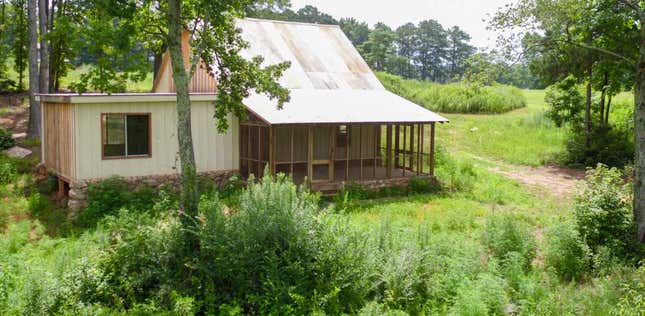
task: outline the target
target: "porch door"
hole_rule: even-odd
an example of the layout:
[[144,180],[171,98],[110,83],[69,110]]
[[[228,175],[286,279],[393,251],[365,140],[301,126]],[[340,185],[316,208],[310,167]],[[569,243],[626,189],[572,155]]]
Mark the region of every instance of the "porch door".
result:
[[333,169],[334,146],[335,126],[314,126],[308,128],[309,134],[309,173],[308,171],[310,182],[322,182],[331,181],[333,178]]

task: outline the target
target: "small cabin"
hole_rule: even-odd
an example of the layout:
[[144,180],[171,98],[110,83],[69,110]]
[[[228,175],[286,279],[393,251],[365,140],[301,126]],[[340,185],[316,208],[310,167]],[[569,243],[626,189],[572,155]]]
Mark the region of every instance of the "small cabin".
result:
[[[281,109],[264,95],[250,94],[244,101],[248,116],[242,122],[231,115],[227,133],[218,133],[214,119],[215,107],[216,79],[203,67],[199,67],[190,84],[192,107],[192,131],[198,173],[218,176],[238,173],[244,177],[261,175],[265,172],[290,174],[297,183],[307,182],[314,190],[333,192],[349,181],[368,185],[404,184],[411,177],[434,177],[434,147],[436,123],[448,122],[445,118],[386,90],[338,26],[252,19],[242,19],[235,23],[250,46],[241,53],[246,57],[262,56],[266,65],[289,61],[291,66],[280,80],[281,84],[290,90],[291,100]],[[168,52],[157,67],[152,92],[131,94],[44,94],[38,96],[43,110],[42,160],[45,166],[73,189],[81,190],[87,183],[115,175],[130,179],[176,178],[179,171],[176,128],[176,99]],[[188,34],[184,33],[183,45],[185,55],[190,51]]]

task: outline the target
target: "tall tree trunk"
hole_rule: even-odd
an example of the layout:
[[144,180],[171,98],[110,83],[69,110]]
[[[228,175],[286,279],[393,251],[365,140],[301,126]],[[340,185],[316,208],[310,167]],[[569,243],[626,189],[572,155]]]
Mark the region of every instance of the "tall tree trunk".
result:
[[612,101],[612,95],[610,94],[609,93],[608,98],[605,111],[605,117],[604,115],[605,121],[605,125],[608,125],[609,123],[609,119],[610,109]]
[[[191,104],[189,92],[189,80],[186,68],[186,64],[182,52],[182,36],[183,26],[181,22],[181,0],[168,0],[168,25],[169,29],[168,42],[168,48],[170,53],[172,69],[172,76],[175,84],[177,97],[177,130],[181,171],[181,207],[184,214],[182,217],[182,223],[185,228],[193,227],[198,208],[198,202],[199,194],[197,189],[196,172],[196,166],[192,139],[191,124]],[[190,239],[186,241],[193,247],[196,246],[196,242],[191,242]]]
[[39,88],[41,93],[50,93],[49,84],[49,69],[50,57],[49,42],[46,36],[49,30],[48,26],[49,14],[49,0],[39,0],[39,13],[40,41],[40,75]]
[[605,116],[605,104],[607,92],[608,84],[608,74],[606,70],[603,75],[603,82],[601,90],[600,109],[600,123],[603,124],[605,123],[604,114]]
[[585,146],[587,151],[589,151],[591,147],[591,134],[592,130],[591,115],[592,88],[591,82],[592,78],[592,71],[593,63],[590,57],[587,67],[588,75],[588,82],[586,88],[586,95],[585,118]]
[[637,224],[637,238],[641,243],[645,243],[645,185],[644,181],[645,171],[645,24],[645,19],[641,15],[640,46],[640,54],[636,70],[634,95],[635,99],[634,123],[635,145],[635,158],[634,199],[634,217]]
[[38,58],[39,60],[38,47],[38,33],[37,29],[38,25],[38,16],[37,18],[38,5],[37,0],[28,0],[28,31],[29,47],[28,51],[29,61],[29,98],[30,108],[29,112],[28,137],[31,138],[39,138],[41,131],[41,111],[40,106],[35,99],[35,94],[40,92],[39,85]]

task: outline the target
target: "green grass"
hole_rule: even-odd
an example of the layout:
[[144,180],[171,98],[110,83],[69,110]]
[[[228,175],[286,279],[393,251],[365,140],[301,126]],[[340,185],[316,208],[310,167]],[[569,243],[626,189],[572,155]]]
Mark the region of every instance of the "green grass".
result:
[[[79,67],[68,72],[66,76],[61,79],[61,89],[68,89],[70,84],[79,80],[81,75],[87,73],[91,66],[87,65],[83,65]],[[124,92],[149,92],[152,90],[153,80],[153,74],[149,73],[143,81],[138,82],[128,81],[126,91]]]
[[439,84],[427,81],[412,80],[382,72],[377,74],[380,81],[388,90],[416,103],[438,112],[455,113],[502,113],[526,106],[526,100],[521,90],[512,86],[497,84],[490,86],[483,86],[478,84],[459,82],[461,83]]
[[523,90],[527,98],[527,107],[502,114],[491,115],[457,114],[443,114],[451,123],[437,125],[437,144],[444,147],[455,155],[475,156],[491,160],[499,160],[513,164],[536,166],[558,161],[559,157],[564,153],[568,132],[565,128],[557,128],[545,115],[544,90]]

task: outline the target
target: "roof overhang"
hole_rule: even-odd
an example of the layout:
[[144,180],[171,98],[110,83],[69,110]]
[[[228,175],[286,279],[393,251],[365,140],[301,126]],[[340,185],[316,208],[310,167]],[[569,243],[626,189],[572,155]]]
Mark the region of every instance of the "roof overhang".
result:
[[244,102],[248,109],[268,124],[275,125],[300,124],[344,124],[348,123],[359,124],[403,124],[445,122],[449,120],[427,109],[397,95],[385,90],[327,90],[295,89],[290,91],[291,100],[284,105],[282,109],[277,109],[276,100],[271,100],[266,95],[254,94],[246,98]]
[[[40,102],[55,103],[91,104],[92,103],[132,103],[155,102],[176,102],[177,98],[176,93],[131,93],[109,94],[88,93],[88,94],[61,93],[57,94],[36,94],[36,100]],[[217,96],[213,93],[191,93],[190,95],[191,101],[214,101]]]

